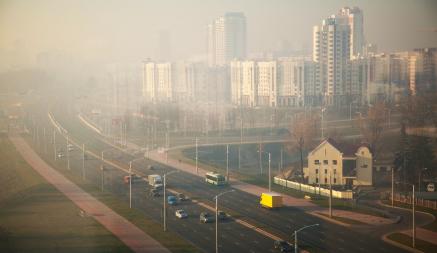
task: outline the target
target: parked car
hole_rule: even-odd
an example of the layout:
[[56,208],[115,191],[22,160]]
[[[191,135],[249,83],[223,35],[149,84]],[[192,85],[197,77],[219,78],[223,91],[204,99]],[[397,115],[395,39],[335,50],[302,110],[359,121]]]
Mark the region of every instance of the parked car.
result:
[[67,147],[68,151],[73,151],[74,149],[74,145],[72,144],[68,144]]
[[58,152],[57,155],[58,158],[61,158],[65,156],[63,152]]
[[175,205],[177,204],[177,200],[175,196],[171,195],[167,197],[167,203],[170,205]]
[[209,223],[214,221],[214,220],[213,216],[206,212],[202,212],[200,215],[200,222],[205,223]]
[[148,170],[155,170],[155,167],[151,165],[148,165],[147,169],[148,167]]
[[177,217],[181,219],[189,217],[188,216],[188,215],[186,211],[182,209],[178,209],[180,210],[176,210],[175,215]]
[[293,252],[294,250],[293,245],[285,241],[281,240],[278,240],[274,242],[274,248],[279,250],[281,252]]
[[183,193],[179,193],[178,195],[177,193],[177,196],[180,202],[181,201],[186,201],[190,199],[185,195]]
[[228,216],[224,211],[220,211],[220,209],[217,214],[218,219],[221,220],[225,220],[229,217]]

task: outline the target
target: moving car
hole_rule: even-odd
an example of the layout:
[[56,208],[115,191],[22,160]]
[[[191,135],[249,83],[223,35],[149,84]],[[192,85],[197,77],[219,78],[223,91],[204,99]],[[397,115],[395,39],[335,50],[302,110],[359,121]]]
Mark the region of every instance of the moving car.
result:
[[177,193],[177,196],[180,202],[181,201],[186,201],[190,199],[185,195],[183,193],[179,193],[178,195]]
[[176,210],[175,215],[177,217],[181,219],[189,217],[188,216],[188,215],[186,211],[182,209],[178,209],[180,210]]
[[281,252],[294,252],[293,245],[285,241],[281,240],[278,240],[274,242],[274,248],[277,249]]
[[228,217],[228,215],[223,211],[218,211],[217,216],[219,220],[226,220]]
[[160,195],[159,190],[158,190],[154,188],[153,187],[150,191],[149,195],[153,197],[159,197]]
[[202,212],[200,215],[200,222],[205,223],[209,223],[214,221],[214,220],[213,216],[206,212]]
[[[143,179],[139,176],[135,174],[132,174],[132,183],[137,182],[142,180]],[[130,176],[129,175],[125,175],[123,179],[125,184],[129,184],[130,178]]]
[[170,205],[175,205],[177,204],[177,200],[175,196],[170,195],[170,196],[167,197],[167,203]]

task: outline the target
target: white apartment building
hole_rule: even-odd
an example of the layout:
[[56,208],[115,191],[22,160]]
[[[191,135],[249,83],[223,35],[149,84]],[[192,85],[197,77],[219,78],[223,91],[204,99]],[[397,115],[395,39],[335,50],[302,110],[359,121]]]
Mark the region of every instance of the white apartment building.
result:
[[242,59],[246,58],[246,19],[243,13],[239,12],[230,12],[216,19],[207,27],[208,55],[208,64],[210,67],[215,66],[223,66],[228,64],[233,58]]
[[326,139],[308,154],[308,167],[304,168],[304,176],[307,180],[308,184],[333,185],[349,185],[367,186],[373,184],[372,165],[372,154],[370,150],[366,145],[354,146],[340,144],[331,139]]
[[304,106],[305,95],[305,86],[308,85],[306,78],[305,72],[306,62],[303,58],[293,58],[280,58],[278,61],[278,76],[277,80],[278,84],[278,106]]
[[264,62],[257,62],[258,75],[257,76],[257,104],[260,106],[269,106],[273,107],[277,106],[277,65],[276,61],[266,61]]
[[252,107],[257,106],[257,64],[255,61],[232,61],[230,69],[231,75],[231,102],[234,104],[247,106]]
[[164,101],[171,101],[173,97],[172,69],[172,64],[168,62],[164,63],[157,63],[149,61],[143,63],[143,94],[145,101],[153,102]]

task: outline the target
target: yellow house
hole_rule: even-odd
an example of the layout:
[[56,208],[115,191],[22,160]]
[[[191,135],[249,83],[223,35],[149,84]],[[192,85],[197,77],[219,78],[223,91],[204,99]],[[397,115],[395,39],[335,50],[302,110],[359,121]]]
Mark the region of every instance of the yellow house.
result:
[[368,146],[364,145],[355,146],[351,145],[340,144],[331,139],[326,139],[308,154],[308,167],[304,169],[304,177],[308,180],[308,184],[313,184],[328,185],[330,182],[333,185],[363,185],[367,186],[372,185],[372,154]]

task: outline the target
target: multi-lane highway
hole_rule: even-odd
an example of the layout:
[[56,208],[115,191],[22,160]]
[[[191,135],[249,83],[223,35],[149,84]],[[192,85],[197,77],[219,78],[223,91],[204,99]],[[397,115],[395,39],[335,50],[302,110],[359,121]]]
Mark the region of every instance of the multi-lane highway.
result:
[[[240,191],[236,191],[220,198],[220,207],[232,214],[237,218],[259,227],[261,229],[284,239],[290,239],[294,230],[304,226],[320,222],[320,227],[303,231],[299,235],[299,241],[304,245],[309,246],[312,252],[403,252],[399,249],[387,244],[380,240],[379,236],[373,236],[366,231],[356,231],[324,221],[293,208],[284,208],[273,211],[264,209],[259,206],[257,197]],[[178,233],[184,238],[206,252],[214,251],[215,243],[214,224],[199,224],[199,213],[208,210],[204,207],[192,202],[186,202],[174,207],[169,207],[168,214],[168,228]],[[273,251],[273,240],[265,235],[231,220],[220,224],[220,249],[224,252],[266,252]],[[168,177],[168,186],[171,190],[183,192],[197,201],[213,206],[213,197],[228,188],[219,188],[206,184],[202,178],[181,172],[173,174]],[[78,143],[85,143],[88,148],[98,155],[103,150],[108,150],[110,146],[98,138],[101,138],[79,123],[74,113],[68,114],[58,107],[52,107],[52,112],[57,121],[68,131],[70,138]],[[146,216],[160,222],[162,218],[162,198],[149,197],[146,183],[134,184],[133,195],[133,207],[143,211]],[[128,186],[124,184],[122,178],[126,173],[117,168],[106,164],[104,189],[117,195],[124,201],[128,201]],[[152,174],[162,174],[167,171],[173,170],[173,168],[147,160],[134,162],[134,169],[143,175]],[[102,172],[99,168],[102,162],[97,159],[86,160],[86,178],[97,184],[101,183]],[[139,157],[114,150],[105,154],[106,159],[123,166],[127,169],[129,161]],[[82,156],[80,151],[71,151],[70,162],[71,169],[82,174]],[[175,208],[182,208],[188,211],[190,217],[185,220],[179,220],[174,215]],[[37,123],[48,128],[52,128],[47,118],[47,112],[41,109],[36,113],[45,120]],[[158,169],[151,171],[146,168],[152,164]],[[64,158],[59,162],[66,162]],[[66,140],[62,140],[63,146]]]

